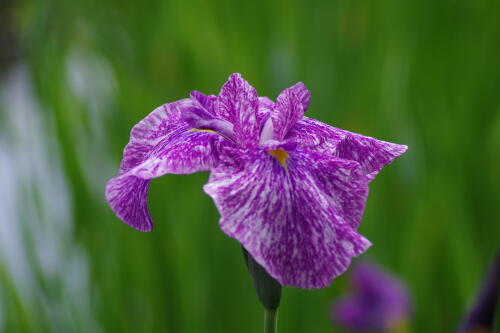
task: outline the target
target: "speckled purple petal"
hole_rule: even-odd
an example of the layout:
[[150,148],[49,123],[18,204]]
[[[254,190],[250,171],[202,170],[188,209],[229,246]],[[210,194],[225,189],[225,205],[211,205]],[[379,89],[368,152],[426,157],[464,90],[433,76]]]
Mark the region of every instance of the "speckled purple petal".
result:
[[338,145],[336,151],[336,156],[346,159],[351,159],[359,162],[364,172],[369,179],[373,180],[380,170],[386,165],[392,162],[397,157],[404,153],[409,148],[405,145],[400,145],[353,133],[345,131],[346,135],[345,137]]
[[381,169],[407,150],[407,146],[388,142],[365,136],[336,128],[314,119],[305,117],[297,123],[288,134],[286,138],[292,140],[297,141],[300,147],[330,154],[345,159],[353,160],[360,163],[363,172],[371,181]]
[[304,112],[307,111],[310,102],[310,98],[311,96],[309,91],[305,85],[301,82],[298,82],[293,86],[287,89],[292,89],[299,100],[301,104],[304,111]]
[[300,99],[295,92],[295,88],[298,84],[294,86],[286,89],[278,96],[273,112],[271,114],[274,135],[274,139],[282,141],[288,132],[299,120],[303,118],[304,109]]
[[259,106],[257,114],[257,120],[260,124],[261,123],[263,119],[268,117],[273,109],[275,104],[272,100],[267,97],[259,97]]
[[237,73],[230,75],[228,80],[223,86],[217,98],[215,109],[218,117],[228,121],[233,124],[233,140],[243,147],[255,147],[258,143],[260,126],[257,120],[257,115],[259,108],[259,102],[257,94],[254,88]]
[[296,141],[301,148],[311,150],[332,154],[340,142],[345,136],[344,132],[326,124],[314,119],[306,117],[304,117],[296,123],[287,134],[285,138],[291,140]]
[[190,173],[202,170],[208,170],[218,163],[217,145],[222,141],[223,137],[214,133],[205,131],[192,131],[182,118],[181,114],[193,105],[192,100],[184,99],[179,101],[163,105],[152,112],[132,129],[129,144],[126,146],[118,177],[112,179],[108,182],[106,190],[106,198],[116,215],[131,226],[142,231],[149,231],[152,227],[152,222],[147,210],[147,194],[149,179],[157,177],[167,173]]
[[153,227],[153,223],[148,211],[147,204],[147,197],[149,185],[149,180],[145,180],[134,176],[129,176],[126,174],[112,179],[108,181],[105,194],[107,201],[116,216],[133,228],[143,232],[150,231]]
[[147,207],[147,195],[149,180],[168,173],[175,174],[185,174],[209,170],[218,163],[217,146],[225,139],[214,133],[202,131],[191,131],[186,127],[179,129],[178,133],[163,140],[156,144],[142,163],[113,179],[108,182],[106,189],[106,198],[114,213],[122,220],[132,227],[141,231],[150,231],[153,226]]
[[208,183],[204,187],[205,192],[212,197],[221,215],[220,224],[222,230],[228,235],[238,240],[260,265],[283,285],[310,289],[326,287],[330,284],[333,278],[344,272],[353,257],[362,253],[370,246],[370,242],[349,226],[350,206],[364,205],[367,192],[366,178],[360,175],[358,162],[347,161],[316,152],[289,151],[285,169],[273,156],[261,149],[252,151],[234,150],[223,155],[240,157],[227,159],[233,163],[220,164],[212,173]]
[[148,156],[153,147],[163,140],[178,132],[179,129],[187,125],[182,118],[181,113],[193,104],[190,99],[184,99],[171,103],[165,104],[157,108],[132,128],[129,142],[124,149],[123,158],[120,167],[120,175],[142,163]]
[[212,130],[225,137],[231,139],[233,135],[233,126],[230,122],[221,119],[217,119],[214,114],[205,109],[203,105],[194,99],[192,106],[188,106],[184,108],[182,114],[182,118],[191,128],[198,129],[207,129]]
[[196,90],[195,90],[190,93],[190,95],[191,99],[195,100],[203,106],[210,114],[214,115],[216,114],[215,112],[214,105],[217,98],[215,95],[206,95]]

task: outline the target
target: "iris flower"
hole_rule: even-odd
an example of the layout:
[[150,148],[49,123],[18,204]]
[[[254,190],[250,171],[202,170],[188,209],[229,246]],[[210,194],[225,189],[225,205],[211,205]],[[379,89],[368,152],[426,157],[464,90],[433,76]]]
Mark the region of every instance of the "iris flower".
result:
[[402,281],[372,263],[362,262],[355,266],[350,277],[352,288],[351,292],[342,299],[335,303],[333,309],[333,319],[344,328],[353,332],[407,332],[406,326],[410,313],[410,301],[408,292]]
[[259,97],[255,89],[238,74],[232,74],[216,96],[193,91],[188,98],[162,105],[133,127],[129,142],[125,149],[118,176],[108,182],[106,190],[107,201],[117,216],[132,227],[141,231],[150,231],[153,225],[147,206],[148,183],[151,179],[167,174],[188,174],[200,171],[212,171],[204,190],[213,199],[220,214],[220,227],[227,235],[236,239],[267,272],[281,284],[309,289],[326,287],[337,276],[346,270],[352,258],[364,252],[371,244],[366,238],[357,233],[368,192],[368,184],[383,167],[405,151],[407,147],[348,132],[304,116],[310,102],[310,93],[301,82],[280,93],[275,103],[266,97]]

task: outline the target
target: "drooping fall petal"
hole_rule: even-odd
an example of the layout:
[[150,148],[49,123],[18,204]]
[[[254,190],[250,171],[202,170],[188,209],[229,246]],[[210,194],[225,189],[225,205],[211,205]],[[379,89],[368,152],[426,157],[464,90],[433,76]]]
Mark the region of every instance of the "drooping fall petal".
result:
[[132,227],[142,231],[149,231],[152,227],[152,222],[147,209],[147,195],[149,180],[168,173],[179,174],[191,173],[204,170],[209,170],[218,163],[217,146],[224,137],[208,131],[194,131],[182,120],[181,112],[192,104],[188,101],[182,100],[177,102],[164,105],[154,111],[132,129],[130,141],[125,150],[119,176],[110,180],[106,188],[106,199],[117,216]]
[[290,151],[284,166],[276,157],[262,149],[245,156],[236,163],[221,165],[214,170],[204,189],[214,200],[221,215],[220,226],[225,233],[238,240],[260,265],[282,284],[303,288],[321,288],[330,284],[332,279],[342,273],[348,266],[352,257],[359,255],[370,246],[370,242],[350,227],[350,211],[352,206],[363,207],[366,199],[367,191],[367,182],[360,172],[358,162],[337,159],[321,153],[301,151]]
[[314,119],[305,117],[295,125],[288,134],[287,139],[297,141],[300,146],[333,155],[343,159],[353,160],[360,163],[363,173],[372,181],[376,174],[386,165],[402,154],[407,150],[407,146],[392,143],[365,136],[336,128]]

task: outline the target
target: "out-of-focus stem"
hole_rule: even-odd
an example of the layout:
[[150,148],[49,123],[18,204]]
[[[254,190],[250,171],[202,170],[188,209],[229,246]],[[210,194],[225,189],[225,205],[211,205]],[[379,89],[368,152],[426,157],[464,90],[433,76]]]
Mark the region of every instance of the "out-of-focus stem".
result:
[[266,309],[265,312],[264,329],[264,333],[276,333],[277,331],[277,309],[271,310]]

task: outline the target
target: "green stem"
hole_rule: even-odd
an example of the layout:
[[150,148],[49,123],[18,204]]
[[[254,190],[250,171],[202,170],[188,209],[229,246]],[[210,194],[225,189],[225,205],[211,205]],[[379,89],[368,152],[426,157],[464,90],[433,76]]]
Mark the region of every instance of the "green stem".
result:
[[277,331],[277,309],[271,310],[267,309],[266,308],[265,313],[264,333],[276,333]]

